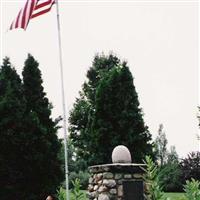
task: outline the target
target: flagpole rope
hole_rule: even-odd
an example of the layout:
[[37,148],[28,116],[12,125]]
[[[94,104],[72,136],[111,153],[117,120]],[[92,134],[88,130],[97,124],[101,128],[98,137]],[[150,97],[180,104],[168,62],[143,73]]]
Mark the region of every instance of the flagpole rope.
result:
[[60,69],[61,83],[62,96],[63,112],[63,122],[64,140],[65,158],[65,171],[66,189],[66,199],[69,200],[70,200],[69,193],[69,181],[68,160],[68,153],[67,136],[67,129],[66,122],[67,124],[66,115],[65,97],[64,86],[63,69],[62,51],[61,43],[61,39],[60,22],[59,9],[58,0],[56,0],[55,3],[56,3],[57,19],[58,36],[59,50]]

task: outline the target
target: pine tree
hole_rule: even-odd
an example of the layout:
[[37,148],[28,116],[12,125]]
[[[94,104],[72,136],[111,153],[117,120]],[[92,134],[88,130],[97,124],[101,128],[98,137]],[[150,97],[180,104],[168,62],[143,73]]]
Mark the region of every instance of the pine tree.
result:
[[122,144],[128,147],[133,157],[133,161],[137,162],[141,162],[144,158],[146,154],[151,154],[151,145],[150,143],[151,137],[148,131],[148,129],[144,124],[142,116],[142,111],[139,107],[138,95],[133,84],[133,79],[131,74],[125,62],[123,66],[119,66],[110,71],[100,83],[97,88],[95,109],[94,118],[92,126],[92,131],[94,135],[94,140],[95,142],[93,148],[95,153],[94,157],[97,158],[100,163],[110,163],[112,151],[115,146]]
[[117,145],[122,144],[128,146],[133,156],[134,161],[141,162],[145,155],[146,154],[151,154],[152,145],[150,143],[151,137],[148,131],[148,127],[145,126],[142,116],[142,111],[139,107],[138,97],[134,86],[132,76],[125,62],[121,63],[117,57],[110,55],[108,57],[104,56],[96,56],[92,66],[87,73],[88,81],[84,83],[80,98],[76,102],[73,109],[70,114],[70,130],[72,142],[77,150],[77,155],[82,157],[87,161],[89,165],[94,164],[110,162],[111,153],[113,148]]
[[37,61],[29,54],[22,73],[23,77],[23,91],[25,96],[26,102],[27,107],[25,112],[27,117],[27,122],[25,126],[26,130],[30,137],[29,151],[30,155],[29,165],[30,167],[26,170],[29,175],[29,181],[33,187],[27,187],[27,191],[28,189],[32,195],[31,199],[35,200],[44,199],[49,193],[54,193],[59,185],[63,179],[63,171],[61,168],[61,161],[59,158],[59,154],[62,145],[56,134],[58,128],[57,125],[57,121],[51,118],[51,111],[52,107],[47,98],[42,86],[42,82],[41,73],[38,67],[39,65]]
[[70,137],[75,148],[76,148],[77,160],[84,159],[89,164],[91,164],[91,153],[93,146],[91,138],[91,126],[93,121],[94,109],[95,103],[96,89],[99,83],[106,73],[117,66],[121,61],[114,55],[110,54],[109,56],[101,55],[96,55],[92,64],[92,65],[87,72],[87,77],[88,81],[84,83],[81,91],[80,92],[80,97],[76,99],[73,108],[70,113],[69,122],[69,127]]
[[0,114],[1,118],[0,123],[0,139],[1,143],[0,158],[0,195],[2,200],[15,199],[22,199],[24,194],[23,193],[24,171],[24,162],[26,151],[26,149],[23,144],[26,140],[26,135],[23,129],[23,122],[26,102],[23,95],[21,80],[14,68],[12,67],[10,62],[8,58],[5,58],[1,67],[0,72]]
[[164,129],[164,128],[163,124],[160,124],[159,127],[158,132],[158,136],[156,137],[155,144],[155,150],[156,158],[158,163],[161,167],[166,163],[167,159],[167,152],[168,154],[167,147],[167,143],[168,143]]

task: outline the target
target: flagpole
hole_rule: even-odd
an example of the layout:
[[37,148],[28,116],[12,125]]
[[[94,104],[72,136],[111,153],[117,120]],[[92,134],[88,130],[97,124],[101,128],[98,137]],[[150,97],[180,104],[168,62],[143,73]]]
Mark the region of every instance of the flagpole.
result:
[[[198,85],[197,89],[198,91],[197,90],[198,98],[198,131],[197,135],[198,145],[198,150],[200,153],[200,37],[198,37],[198,76],[197,74],[198,81]],[[198,32],[197,30],[199,36],[200,32],[200,0],[199,0],[198,5]]]
[[61,85],[62,95],[63,113],[63,125],[64,137],[64,141],[65,159],[65,171],[66,189],[66,199],[69,200],[70,200],[69,193],[69,181],[68,177],[69,173],[68,168],[68,152],[67,137],[66,116],[65,96],[64,88],[63,69],[62,51],[61,44],[61,37],[60,24],[59,9],[58,0],[55,0],[56,5],[57,17],[57,22],[58,34],[59,52],[60,67]]

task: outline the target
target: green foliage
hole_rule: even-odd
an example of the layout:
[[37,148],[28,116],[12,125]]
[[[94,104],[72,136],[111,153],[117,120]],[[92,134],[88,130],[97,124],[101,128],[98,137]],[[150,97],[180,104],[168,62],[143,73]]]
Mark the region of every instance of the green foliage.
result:
[[178,192],[182,191],[181,173],[180,165],[177,163],[166,163],[159,171],[158,177],[159,181],[159,182],[165,192]]
[[[29,118],[26,125],[27,130],[33,142],[29,144],[29,153],[31,153],[29,160],[29,165],[27,164],[29,172],[29,179],[33,186],[32,193],[34,193],[36,199],[41,199],[48,194],[55,193],[57,187],[63,179],[63,171],[61,168],[61,161],[58,156],[61,149],[61,143],[57,136],[57,121],[54,121],[51,117],[51,111],[52,107],[47,97],[43,87],[42,82],[41,73],[38,67],[39,65],[37,61],[29,54],[22,73],[23,77],[23,84],[24,92],[27,103],[26,113]],[[33,118],[33,121],[31,122],[30,118]]]
[[66,193],[65,188],[64,190],[61,186],[58,191],[57,189],[57,194],[56,195],[58,200],[66,200]]
[[184,191],[186,192],[185,197],[186,195],[187,200],[200,200],[200,182],[196,180],[195,181],[192,177],[191,181],[188,181],[187,179],[186,184],[184,187]]
[[166,197],[170,200],[187,200],[185,196],[185,193],[176,193],[172,192],[174,193],[165,193],[165,197]]
[[[80,158],[76,159],[75,149],[72,142],[71,142],[70,138],[67,139],[68,149],[68,166],[69,172],[74,172],[78,173],[80,171],[86,171],[87,167],[86,161],[84,159]],[[61,150],[59,154],[59,156],[62,161],[63,169],[64,167],[65,162],[64,158],[65,160],[64,149],[64,141],[62,141],[62,146]]]
[[81,188],[82,189],[87,189],[89,177],[90,177],[88,172],[86,171],[82,171],[76,172],[72,171],[71,173],[70,171],[69,178],[69,187],[72,188],[73,186],[73,181],[74,183],[77,178],[80,182]]
[[167,145],[168,141],[167,140],[166,135],[163,129],[163,124],[161,124],[159,125],[158,136],[156,137],[155,144],[155,149],[156,159],[160,166],[163,166],[166,161],[167,157]]
[[175,146],[170,146],[170,150],[167,154],[167,163],[179,163],[179,158],[177,153],[176,150]]
[[[75,150],[73,145],[70,139],[68,137],[67,143],[68,141],[68,160],[69,178],[69,188],[72,188],[73,186],[72,181],[75,181],[76,178],[80,179],[81,189],[86,189],[88,185],[89,174],[86,169],[87,169],[87,166],[86,161],[81,158],[77,159],[75,153],[74,155]],[[62,142],[62,148],[60,153],[59,156],[62,161],[62,165],[64,169],[64,162],[65,164],[64,155],[64,142]]]
[[180,164],[181,164],[182,178],[182,182],[185,183],[185,180],[191,180],[192,178],[196,180],[200,180],[200,152],[191,152],[187,157],[182,160]]
[[84,197],[84,193],[80,190],[81,186],[80,181],[77,177],[73,182],[72,180],[73,187],[71,191],[72,195],[72,200],[82,200]]
[[143,170],[146,172],[144,179],[146,183],[146,199],[149,200],[167,200],[167,198],[165,197],[163,192],[159,184],[158,177],[158,168],[152,160],[151,157],[147,156],[146,155],[144,163],[146,164],[146,169]]
[[20,78],[10,64],[9,59],[5,58],[3,65],[0,70],[0,113],[1,117],[0,128],[2,150],[0,153],[0,162],[4,164],[0,164],[0,188],[1,186],[0,195],[3,200],[13,199],[42,200],[49,194],[55,193],[57,187],[63,179],[63,171],[61,168],[61,160],[57,157],[61,147],[61,143],[58,139],[56,133],[58,128],[57,125],[57,120],[54,121],[51,117],[51,111],[52,107],[47,98],[42,86],[42,82],[41,73],[38,67],[38,64],[32,56],[28,55],[23,71],[23,84]]
[[140,163],[146,154],[151,154],[152,146],[150,143],[151,137],[147,126],[144,125],[142,110],[139,106],[138,96],[133,83],[133,78],[125,62],[121,63],[119,59],[112,55],[107,56],[101,55],[94,58],[92,67],[88,70],[87,75],[88,81],[83,84],[82,91],[80,92],[80,96],[76,101],[72,110],[70,113],[69,124],[70,137],[75,148],[77,158],[83,158],[90,165],[111,162],[111,154],[113,149],[116,145],[123,144],[127,146],[134,155],[133,160]]
[[[0,123],[0,139],[1,143],[0,158],[0,195],[2,200],[15,199],[20,198],[24,196],[23,191],[23,184],[25,184],[24,174],[26,170],[23,162],[26,157],[27,153],[26,142],[28,142],[25,131],[23,126],[25,115],[25,109],[26,101],[23,95],[22,84],[20,78],[15,70],[12,66],[8,58],[5,58],[2,65],[0,69],[0,114],[1,118]],[[25,143],[25,145],[21,144]]]
[[159,182],[165,192],[179,192],[183,191],[181,176],[181,170],[177,154],[174,146],[173,145],[170,149],[170,152],[167,153],[166,163],[162,166],[160,167],[158,176],[159,180]]

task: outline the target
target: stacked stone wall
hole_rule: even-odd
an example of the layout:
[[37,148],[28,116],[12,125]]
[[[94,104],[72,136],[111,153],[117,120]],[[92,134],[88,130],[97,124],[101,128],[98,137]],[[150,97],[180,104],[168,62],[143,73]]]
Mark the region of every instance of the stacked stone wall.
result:
[[143,175],[144,171],[142,169],[142,165],[130,165],[111,164],[109,165],[102,165],[90,167],[89,170],[91,174],[91,176],[89,180],[88,191],[88,198],[91,200],[124,200],[123,187],[123,182],[126,181],[143,181]]

